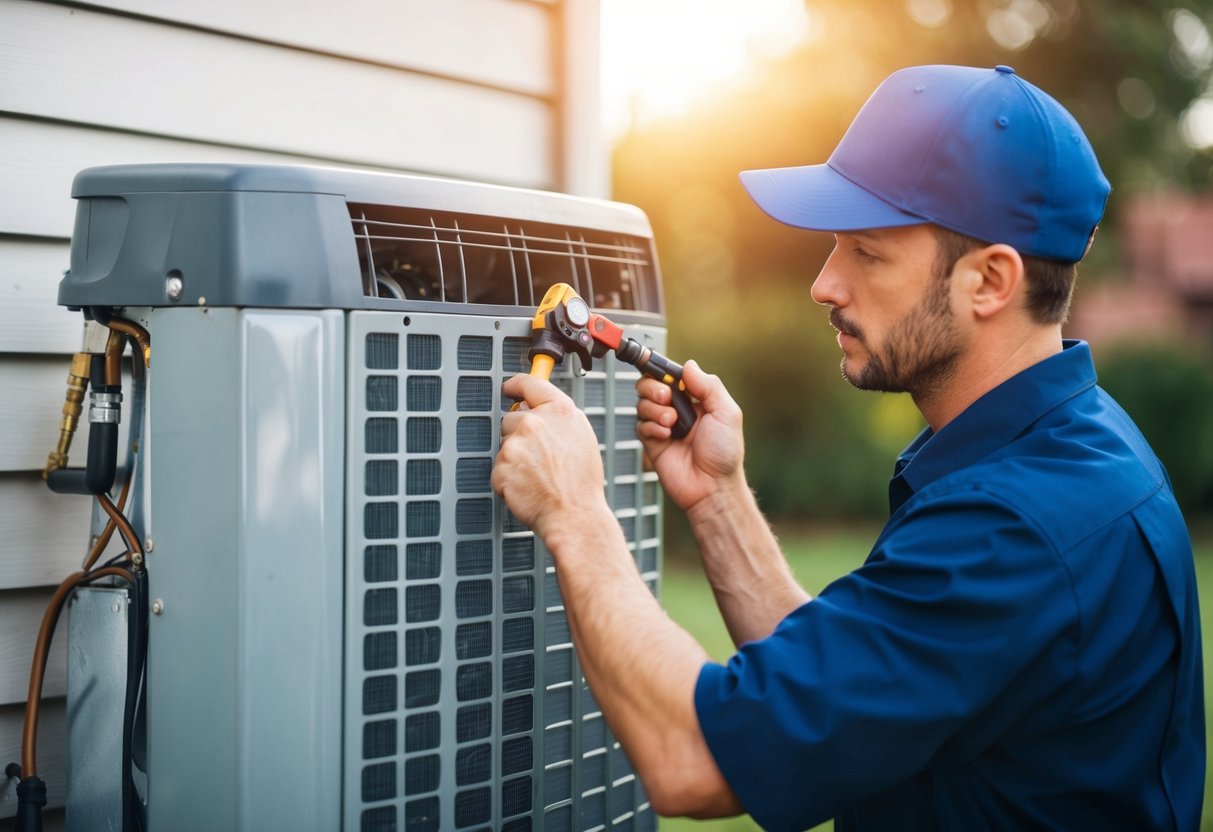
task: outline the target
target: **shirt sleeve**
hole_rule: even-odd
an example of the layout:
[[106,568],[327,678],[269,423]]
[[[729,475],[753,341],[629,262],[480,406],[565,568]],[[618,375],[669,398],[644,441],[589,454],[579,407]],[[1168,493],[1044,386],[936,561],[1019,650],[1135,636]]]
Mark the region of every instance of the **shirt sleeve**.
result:
[[827,587],[819,596],[791,613],[768,638],[744,645],[726,665],[704,664],[696,683],[695,704],[701,728],[718,766],[744,806],[766,829],[804,829],[833,816],[858,798],[887,789],[925,767],[956,732],[1000,696],[1046,697],[1049,682],[1017,683],[1034,662],[1057,662],[1058,644],[1076,638],[1077,612],[1069,574],[1044,535],[1018,513],[976,488],[917,502],[914,510],[891,521],[863,566]]

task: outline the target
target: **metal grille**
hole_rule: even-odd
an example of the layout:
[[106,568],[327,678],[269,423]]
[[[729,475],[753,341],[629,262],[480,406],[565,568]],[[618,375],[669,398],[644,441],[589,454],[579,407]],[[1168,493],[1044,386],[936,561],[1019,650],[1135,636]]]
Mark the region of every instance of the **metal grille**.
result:
[[398,464],[396,460],[373,460],[367,462],[365,468],[365,492],[367,496],[391,496],[397,493]]
[[650,239],[540,223],[523,223],[496,218],[377,205],[350,203],[349,207],[365,295],[374,298],[533,307],[553,283],[570,283],[594,307],[606,309],[661,311]]
[[[527,369],[529,320],[448,314],[357,312],[350,314],[349,528],[347,570],[346,827],[353,830],[590,829],[615,826],[655,830],[655,819],[638,781],[589,692],[572,645],[551,557],[491,491],[491,468],[500,441],[497,425],[507,406],[498,392],[505,376]],[[661,520],[655,475],[643,471],[635,425],[635,372],[608,359],[581,378],[562,365],[553,379],[586,411],[601,442],[608,494],[646,583],[657,592]]]
[[[441,669],[410,672],[405,677],[405,707],[412,709],[437,704],[440,695],[442,676]],[[437,745],[440,725],[439,714],[428,713],[410,717],[406,723],[406,751],[431,748]]]

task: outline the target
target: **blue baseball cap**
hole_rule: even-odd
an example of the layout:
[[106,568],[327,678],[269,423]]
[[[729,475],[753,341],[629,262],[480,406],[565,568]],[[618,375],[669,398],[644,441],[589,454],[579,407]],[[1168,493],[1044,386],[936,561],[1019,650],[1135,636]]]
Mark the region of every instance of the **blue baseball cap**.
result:
[[894,73],[875,90],[825,164],[742,172],[741,181],[755,202],[774,219],[798,227],[823,231],[847,231],[933,223],[985,242],[1009,244],[1022,254],[1069,262],[1081,261],[1102,216],[1110,187],[1079,124],[1057,101],[1004,66],[991,69],[935,65],[908,68]]

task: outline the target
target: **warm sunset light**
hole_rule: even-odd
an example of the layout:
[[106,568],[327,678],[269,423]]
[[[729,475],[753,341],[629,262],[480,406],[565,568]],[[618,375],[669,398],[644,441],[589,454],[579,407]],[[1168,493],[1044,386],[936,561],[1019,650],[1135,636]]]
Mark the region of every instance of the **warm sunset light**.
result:
[[709,98],[723,86],[744,82],[748,68],[765,57],[775,57],[793,49],[815,35],[813,18],[802,0],[751,0],[741,3],[730,0],[602,0],[602,84],[604,125],[610,136],[622,135],[629,126],[683,112],[697,102]]

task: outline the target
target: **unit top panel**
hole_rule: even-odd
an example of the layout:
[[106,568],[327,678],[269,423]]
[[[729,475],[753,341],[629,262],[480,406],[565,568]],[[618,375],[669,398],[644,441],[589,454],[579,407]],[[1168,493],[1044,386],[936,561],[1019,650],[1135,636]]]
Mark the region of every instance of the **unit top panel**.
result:
[[77,210],[70,269],[60,285],[59,303],[73,308],[187,305],[288,308],[390,309],[457,307],[467,314],[510,314],[531,307],[554,282],[571,283],[592,306],[659,320],[663,311],[660,278],[650,225],[643,212],[631,205],[559,194],[419,176],[307,166],[150,164],[84,169],[72,183]]

